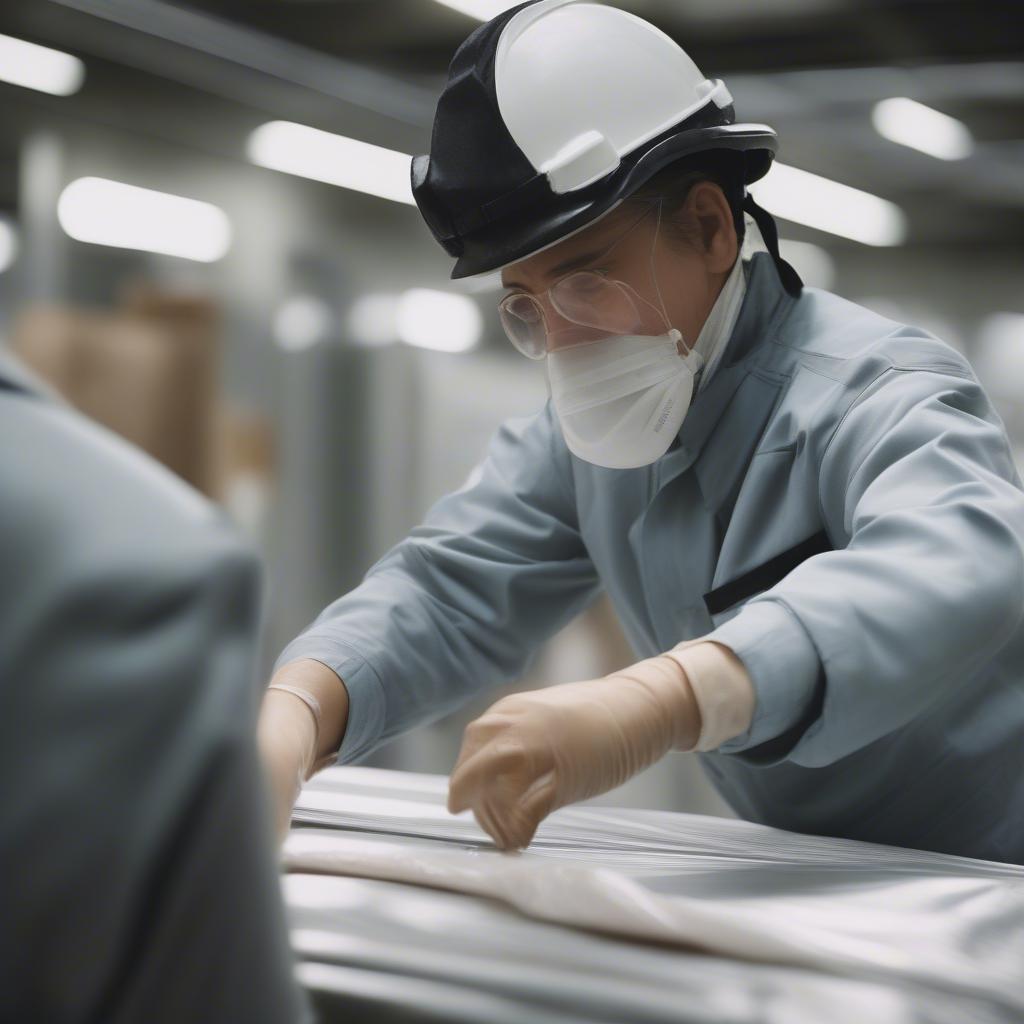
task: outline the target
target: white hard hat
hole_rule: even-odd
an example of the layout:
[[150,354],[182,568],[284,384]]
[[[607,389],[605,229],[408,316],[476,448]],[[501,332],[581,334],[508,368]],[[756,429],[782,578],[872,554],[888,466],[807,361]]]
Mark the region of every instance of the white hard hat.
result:
[[684,50],[658,28],[635,16],[612,7],[569,0],[543,0],[520,10],[500,34],[494,58],[494,81],[498,109],[509,135],[538,171],[546,175],[552,192],[573,192],[613,172],[624,156],[707,107],[712,115],[732,105],[732,97],[722,81],[707,80]]
[[414,198],[431,231],[456,262],[452,279],[483,273],[522,259],[599,218],[667,165],[692,154],[718,150],[734,153],[745,184],[766,174],[778,144],[774,130],[763,124],[736,124],[731,95],[722,81],[706,79],[683,49],[662,31],[640,18],[613,7],[582,0],[534,0],[511,9],[478,27],[461,45],[449,65],[447,83],[438,103],[428,155],[413,157],[411,172]]

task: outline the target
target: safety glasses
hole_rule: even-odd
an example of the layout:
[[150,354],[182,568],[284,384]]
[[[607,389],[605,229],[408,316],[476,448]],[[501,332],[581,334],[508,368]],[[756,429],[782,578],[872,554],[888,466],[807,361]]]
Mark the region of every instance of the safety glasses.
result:
[[[659,333],[667,327],[665,319],[650,302],[644,299],[626,282],[609,278],[604,270],[571,271],[557,280],[539,296],[523,291],[516,291],[504,297],[498,304],[499,316],[506,334],[517,350],[530,359],[543,359],[553,349],[600,339],[609,335],[621,335]],[[660,226],[661,197],[653,197],[649,200],[627,201],[644,203],[643,212],[595,258],[594,263],[603,260],[653,213],[657,212]],[[658,320],[653,325],[650,310],[654,310]],[[651,250],[651,266],[653,274],[654,241]],[[552,312],[545,313],[545,302]]]

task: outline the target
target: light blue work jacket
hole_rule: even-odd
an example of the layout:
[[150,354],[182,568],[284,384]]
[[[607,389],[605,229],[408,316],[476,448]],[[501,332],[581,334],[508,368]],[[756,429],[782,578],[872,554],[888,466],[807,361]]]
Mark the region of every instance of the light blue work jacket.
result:
[[1024,496],[1003,425],[964,357],[938,339],[815,288],[794,299],[783,290],[770,257],[756,253],[748,269],[747,294],[720,365],[693,403],[671,449],[650,467],[612,471],[580,461],[567,450],[550,404],[534,417],[509,421],[496,434],[477,482],[436,502],[421,525],[374,564],[359,587],[331,604],[277,659],[316,658],[338,672],[350,693],[350,716],[338,762],[353,762],[404,730],[447,713],[475,692],[521,675],[537,647],[606,589],[638,658],[654,656],[689,638],[706,636],[735,650],[750,674],[758,698],[750,729],[700,758],[719,792],[745,818],[783,828],[1024,863]]
[[72,409],[0,344],[0,779],[5,780],[0,809],[0,1021],[123,1024],[293,1024],[315,1019],[295,980],[255,738],[259,689],[254,668],[259,623],[260,565],[221,512],[154,460]]

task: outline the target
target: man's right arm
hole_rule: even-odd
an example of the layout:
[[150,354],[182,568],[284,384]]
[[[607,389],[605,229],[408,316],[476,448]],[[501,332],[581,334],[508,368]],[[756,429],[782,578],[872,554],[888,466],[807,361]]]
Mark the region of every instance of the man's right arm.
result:
[[[325,710],[318,754],[329,752],[342,732],[338,763],[356,761],[388,739],[454,709],[475,693],[515,678],[524,671],[540,645],[596,598],[600,583],[579,531],[570,458],[549,405],[537,416],[505,422],[490,443],[488,455],[470,483],[434,504],[422,524],[372,566],[359,586],[327,607],[308,629],[287,646],[276,663],[275,680],[283,673],[323,683],[322,697],[344,711],[345,722]],[[286,693],[268,691],[263,714],[289,721],[313,717],[300,700]],[[309,663],[331,670],[332,679]]]

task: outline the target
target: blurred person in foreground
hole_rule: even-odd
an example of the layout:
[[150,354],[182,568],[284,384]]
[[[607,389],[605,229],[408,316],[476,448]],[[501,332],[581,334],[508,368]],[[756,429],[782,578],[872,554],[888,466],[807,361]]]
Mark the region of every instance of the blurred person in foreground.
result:
[[[609,6],[565,0],[542,0],[517,6],[476,29],[456,52],[436,113],[430,153],[411,162],[413,195],[432,233],[456,261],[452,278],[502,271],[501,323],[519,352],[544,362],[552,398],[538,415],[504,424],[472,482],[436,503],[420,526],[372,566],[360,586],[333,603],[282,652],[260,717],[261,746],[274,781],[282,830],[298,784],[322,763],[352,763],[402,731],[451,711],[474,692],[520,676],[537,647],[606,589],[640,662],[608,676],[507,695],[468,726],[449,784],[449,810],[469,809],[501,848],[524,847],[551,810],[610,790],[672,750],[697,750],[713,784],[742,818],[790,829],[1024,864],[1024,495],[1002,424],[963,356],[931,335],[809,287],[779,255],[775,223],[746,190],[769,170],[778,142],[768,125],[738,123],[726,84],[705,78],[680,46],[645,21]],[[767,249],[742,257],[748,214]]]
[[0,350],[0,772],[6,783],[0,819],[0,875],[5,889],[0,917],[0,1021],[25,1022],[292,1022],[312,1019],[292,976],[266,798],[255,741],[257,694],[253,669],[259,601],[258,564],[212,505],[149,457],[70,409],[9,355]]

